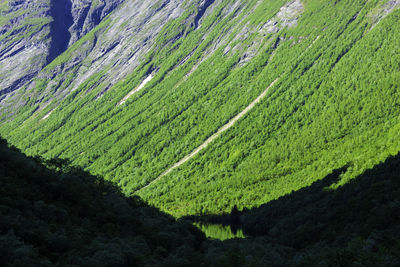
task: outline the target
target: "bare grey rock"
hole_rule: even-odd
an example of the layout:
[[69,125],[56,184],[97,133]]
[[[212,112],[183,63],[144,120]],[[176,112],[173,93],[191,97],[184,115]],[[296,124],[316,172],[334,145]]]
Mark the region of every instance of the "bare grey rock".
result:
[[378,8],[374,13],[370,14],[372,24],[371,29],[373,29],[382,19],[395,10],[399,8],[400,8],[400,0],[389,0]]
[[36,75],[42,68],[45,65],[50,43],[49,33],[50,33],[50,1],[25,1],[21,0],[17,1],[8,1],[8,6],[3,7],[0,11],[4,22],[0,26],[0,96],[8,93],[24,84]]
[[303,5],[300,0],[293,0],[282,6],[280,10],[275,17],[268,21],[262,26],[261,31],[265,34],[277,33],[283,28],[287,27],[292,28],[290,27],[295,27],[300,16],[303,13],[304,9]]
[[0,24],[0,96],[11,92],[23,86],[34,78],[49,62],[53,60],[67,49],[83,35],[91,30],[100,23],[102,19],[115,9],[124,0],[101,0],[97,1],[71,0],[12,0],[5,6],[0,9],[0,13],[4,22]]
[[91,30],[101,22],[101,20],[109,14],[125,0],[101,0],[97,1],[83,0],[71,0],[72,4],[71,10],[71,14],[73,19],[73,23],[69,29],[71,36],[69,43],[70,46]]

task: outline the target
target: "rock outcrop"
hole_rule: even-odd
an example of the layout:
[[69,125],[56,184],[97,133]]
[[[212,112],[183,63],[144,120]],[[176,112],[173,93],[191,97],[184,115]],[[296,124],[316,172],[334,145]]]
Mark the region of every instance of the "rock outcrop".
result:
[[71,36],[68,44],[71,45],[84,35],[87,33],[100,23],[103,18],[105,17],[123,2],[125,0],[102,0],[98,1],[82,0],[71,0],[72,4],[71,10],[71,14],[73,19],[73,23],[69,29]]
[[14,0],[1,4],[0,9],[1,16],[0,25],[0,96],[12,91],[26,83],[38,73],[47,62],[47,57],[51,43],[50,32],[50,25],[51,21],[50,10],[50,1],[32,1]]
[[16,90],[32,80],[44,67],[67,49],[81,37],[99,24],[101,20],[121,4],[124,0],[103,0],[97,1],[75,0],[11,0],[0,5],[0,12],[2,17],[0,24],[0,96],[3,96]]

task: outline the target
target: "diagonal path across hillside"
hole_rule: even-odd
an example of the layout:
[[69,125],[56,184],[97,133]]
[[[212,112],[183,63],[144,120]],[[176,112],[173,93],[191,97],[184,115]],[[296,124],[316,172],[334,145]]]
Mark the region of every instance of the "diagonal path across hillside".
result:
[[118,104],[118,106],[123,104],[134,94],[144,88],[145,85],[152,80],[153,76],[151,73],[147,78],[143,80],[139,86],[127,94]]
[[215,133],[211,136],[202,144],[194,150],[189,154],[173,165],[164,172],[154,180],[145,186],[137,190],[138,191],[142,190],[146,188],[159,180],[163,177],[171,172],[186,162],[191,159],[223,133],[233,126],[236,122],[250,111],[258,103],[265,97],[269,89],[276,83],[278,79],[276,79],[253,101],[243,110],[233,118],[229,122],[223,126]]

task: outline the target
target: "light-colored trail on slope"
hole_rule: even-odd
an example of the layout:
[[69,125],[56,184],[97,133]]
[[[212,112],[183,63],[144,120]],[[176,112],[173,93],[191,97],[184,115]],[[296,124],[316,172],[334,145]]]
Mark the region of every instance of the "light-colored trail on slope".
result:
[[164,176],[168,174],[176,168],[180,166],[186,162],[191,159],[223,133],[233,126],[236,122],[251,110],[258,103],[265,97],[269,89],[276,83],[278,79],[276,79],[252,102],[243,110],[233,118],[229,122],[223,126],[215,133],[211,136],[202,144],[189,154],[169,168],[154,180],[145,186],[136,191],[140,191],[146,188],[159,180]]
[[118,104],[118,106],[123,104],[134,94],[142,89],[146,84],[152,80],[153,76],[151,73],[146,79],[144,79],[138,87],[128,93]]

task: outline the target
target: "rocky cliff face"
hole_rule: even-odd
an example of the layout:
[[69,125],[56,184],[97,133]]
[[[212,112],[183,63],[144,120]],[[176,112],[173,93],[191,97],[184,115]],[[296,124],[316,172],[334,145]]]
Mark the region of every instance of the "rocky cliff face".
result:
[[69,47],[71,45],[84,35],[87,33],[100,23],[100,21],[123,2],[125,0],[101,0],[97,1],[83,0],[68,0],[71,4],[70,10],[73,22],[69,30],[71,37],[68,43]]
[[119,5],[124,0],[103,0],[99,1],[65,0],[14,0],[10,1],[3,1],[0,7],[1,16],[0,25],[0,96],[4,96],[21,87],[32,79],[47,64],[53,60],[79,39],[83,35],[91,30],[100,23],[100,21]]
[[50,10],[50,1],[14,1],[2,1],[0,8],[1,15],[0,26],[0,96],[10,92],[24,84],[36,75],[47,62],[47,58],[51,42],[50,33],[50,25],[51,21]]
[[[30,79],[36,77],[41,80],[49,81],[41,95],[49,94],[55,87],[57,92],[51,98],[62,99],[94,75],[101,75],[99,80],[93,86],[101,84],[104,88],[103,93],[116,83],[133,71],[144,59],[143,55],[149,52],[161,31],[167,22],[178,19],[188,7],[192,7],[182,25],[181,31],[170,37],[161,46],[171,45],[183,36],[185,29],[201,27],[202,17],[223,1],[211,0],[184,1],[174,0],[164,0],[159,2],[136,0],[125,1],[121,0],[92,1],[80,0],[63,0],[61,5],[46,5],[47,11],[54,19],[46,28],[51,38],[42,46],[43,50],[37,53],[42,57],[43,63],[47,63],[54,59],[69,47],[67,54],[48,65],[45,70],[38,74],[44,64],[39,64],[22,83],[14,84],[8,92],[20,87],[28,81],[26,88],[8,95],[3,98],[3,106],[13,108],[23,106],[26,102],[20,97],[20,93],[29,91],[36,87],[36,82]],[[104,18],[117,7],[123,5],[106,19]],[[79,39],[79,46],[70,47]],[[5,113],[12,114],[12,110],[6,109]],[[96,26],[98,26],[92,33],[86,34]],[[10,63],[4,60],[5,66]],[[48,105],[44,102],[42,107]],[[17,105],[12,101],[18,101]],[[42,95],[37,98],[43,99]],[[233,8],[230,4],[228,8]],[[16,71],[21,75],[21,71]],[[68,84],[64,83],[68,79]],[[9,101],[4,101],[6,97]],[[213,50],[219,47],[215,46]],[[6,66],[2,70],[6,70]]]

